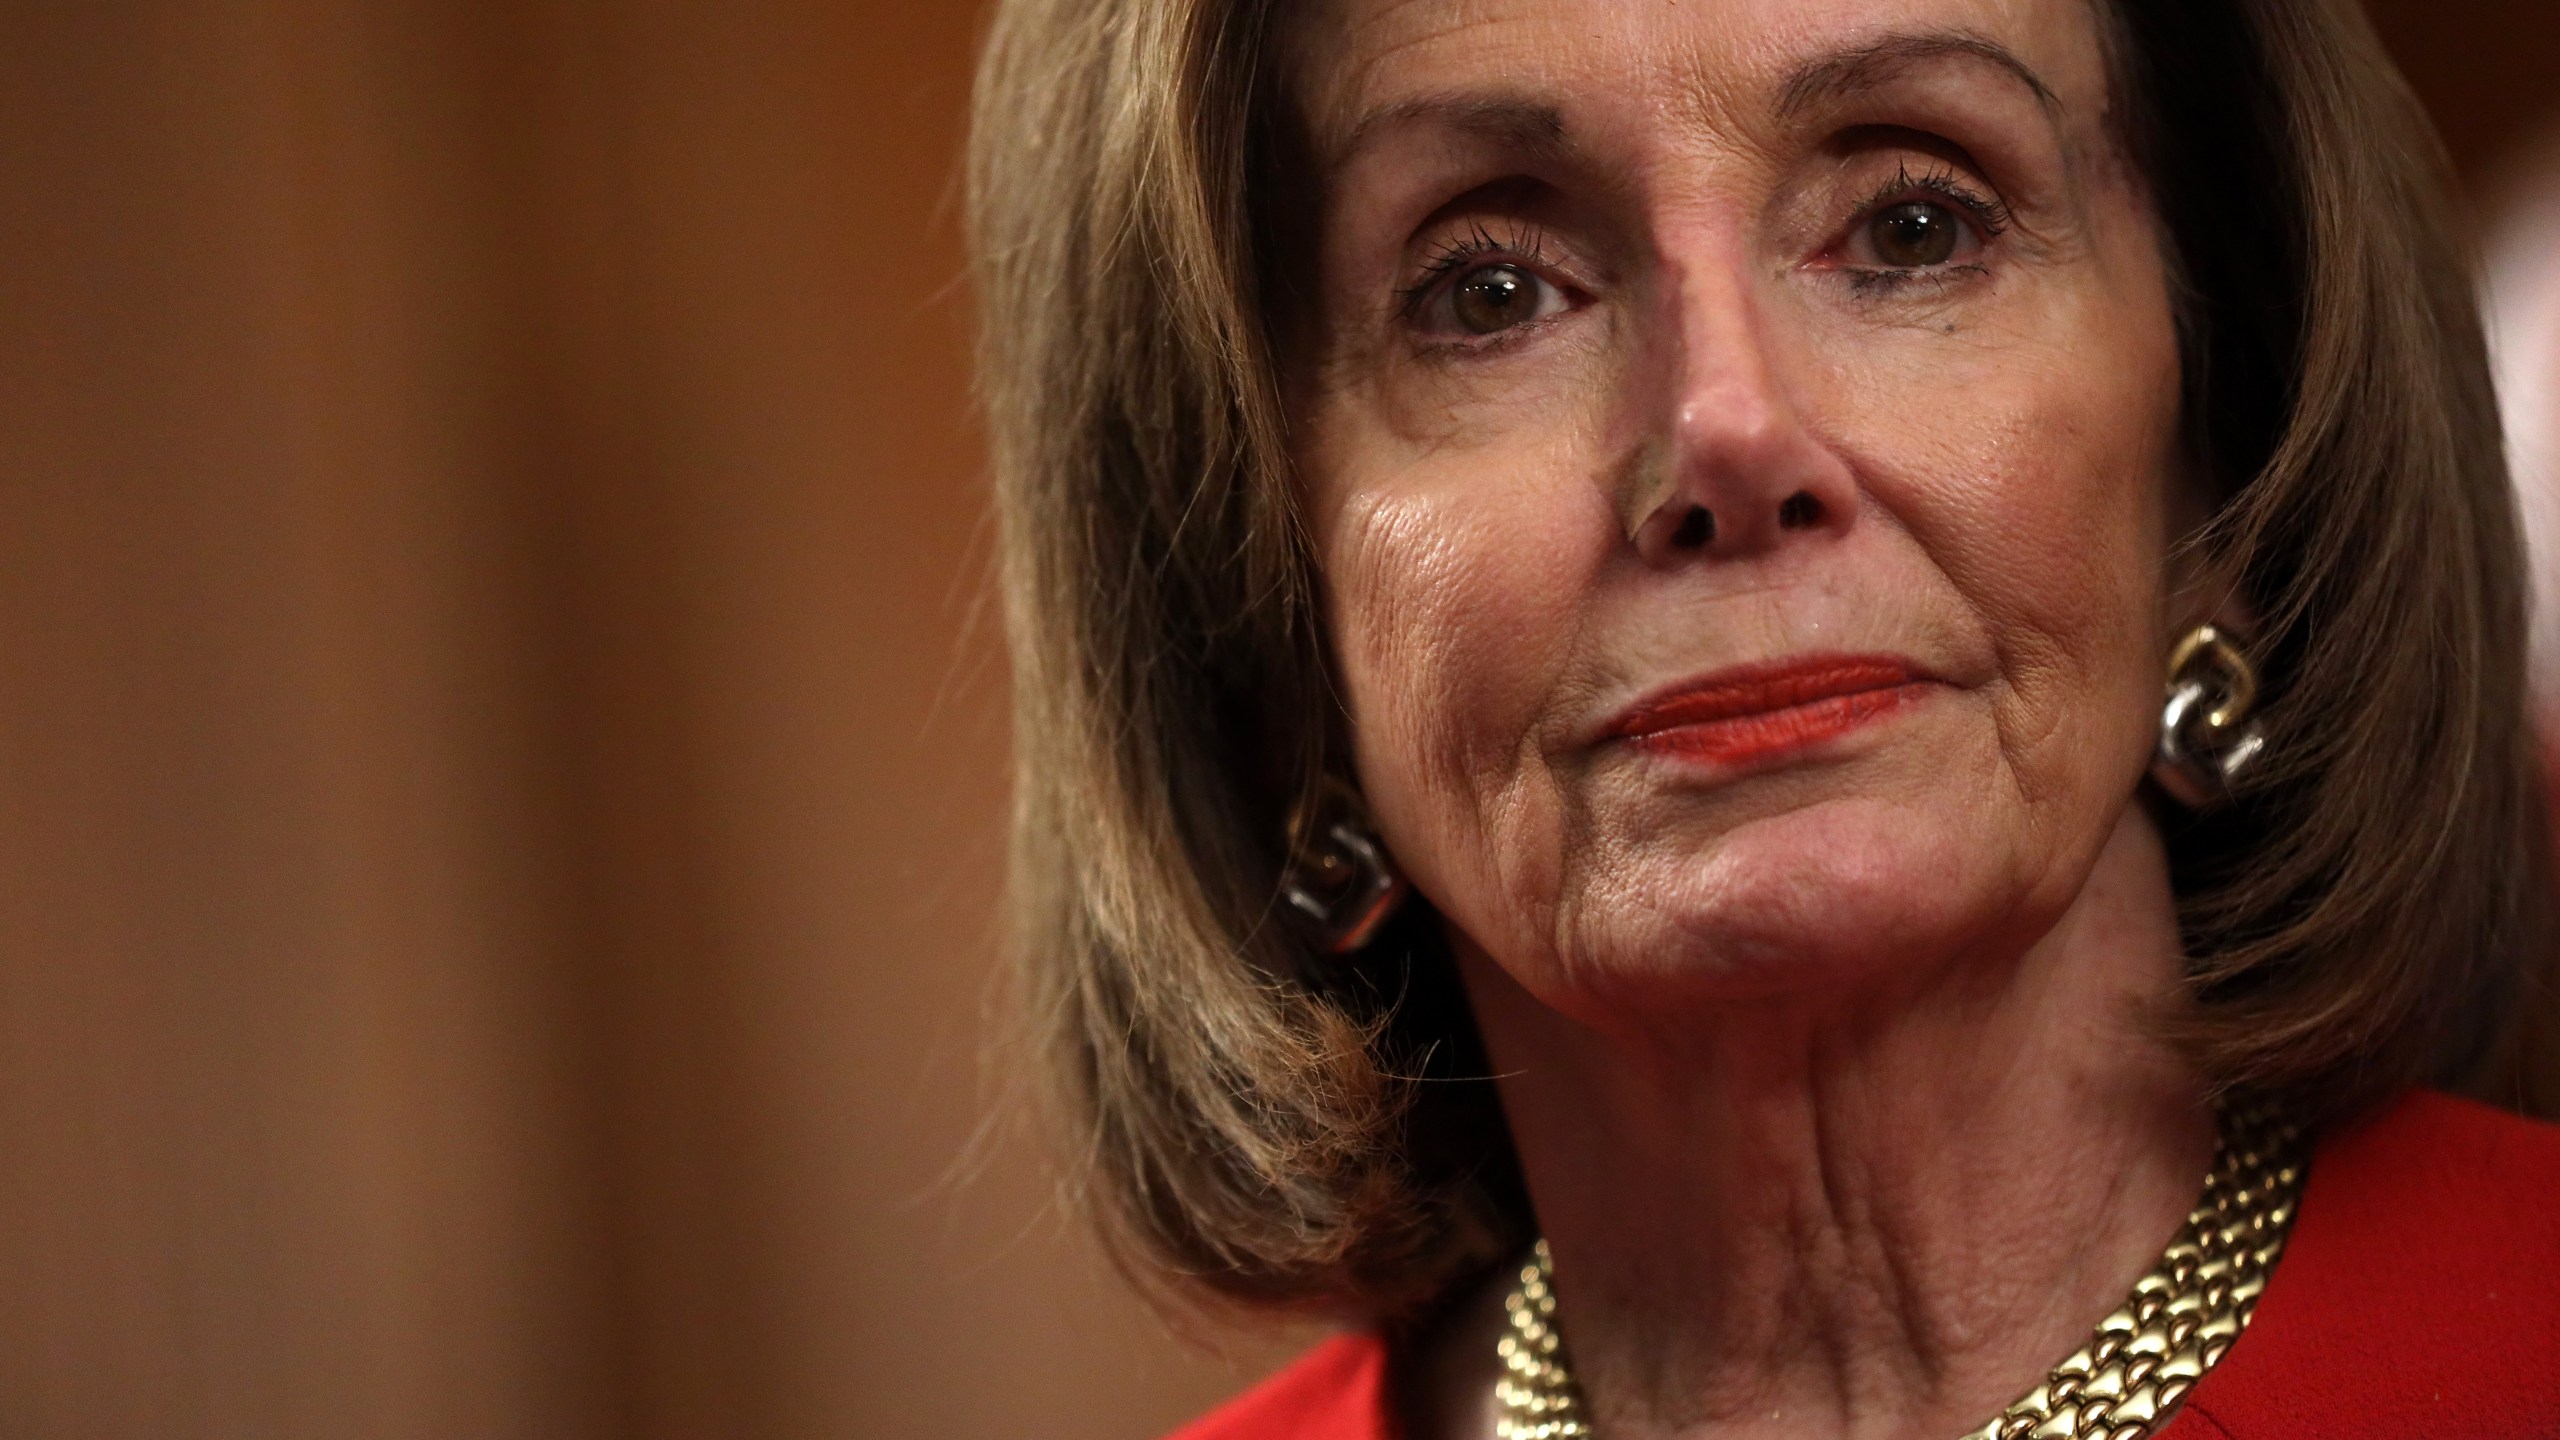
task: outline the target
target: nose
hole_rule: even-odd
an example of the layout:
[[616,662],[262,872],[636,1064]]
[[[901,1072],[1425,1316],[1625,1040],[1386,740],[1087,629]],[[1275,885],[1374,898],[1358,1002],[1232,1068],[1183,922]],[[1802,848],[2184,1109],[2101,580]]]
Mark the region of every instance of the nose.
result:
[[1809,425],[1807,400],[1778,347],[1780,320],[1757,294],[1746,262],[1682,266],[1668,285],[1661,328],[1661,423],[1645,427],[1659,436],[1628,468],[1623,513],[1640,556],[1656,567],[1673,567],[1702,557],[1737,560],[1845,533],[1856,519],[1861,497],[1852,469]]

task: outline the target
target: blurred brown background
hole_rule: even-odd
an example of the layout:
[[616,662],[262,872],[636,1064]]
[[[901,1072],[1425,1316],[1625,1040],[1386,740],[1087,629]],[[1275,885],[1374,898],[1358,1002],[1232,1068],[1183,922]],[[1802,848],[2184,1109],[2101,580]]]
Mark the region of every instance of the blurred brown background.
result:
[[[407,0],[13,0],[0,10],[0,1437],[1147,1437],[1243,1382],[1279,1342],[1247,1339],[1222,1360],[1145,1318],[1047,1199],[1034,1142],[991,1120],[1004,1054],[982,1069],[1003,784],[1002,665],[982,586],[988,538],[966,383],[953,170],[978,6],[945,0],[440,4]],[[2560,108],[2560,17],[2547,0],[2389,0],[2376,8],[2469,176],[2490,175]]]

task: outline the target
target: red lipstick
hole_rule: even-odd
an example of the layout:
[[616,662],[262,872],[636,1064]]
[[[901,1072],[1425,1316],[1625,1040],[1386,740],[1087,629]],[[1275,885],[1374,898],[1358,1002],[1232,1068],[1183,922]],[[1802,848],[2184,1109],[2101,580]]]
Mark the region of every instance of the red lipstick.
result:
[[1906,661],[1890,656],[1817,656],[1722,671],[1679,684],[1639,700],[1609,723],[1601,738],[1628,741],[1640,750],[1668,757],[1732,766],[1767,760],[1815,746],[1889,714],[1920,697],[1929,680]]

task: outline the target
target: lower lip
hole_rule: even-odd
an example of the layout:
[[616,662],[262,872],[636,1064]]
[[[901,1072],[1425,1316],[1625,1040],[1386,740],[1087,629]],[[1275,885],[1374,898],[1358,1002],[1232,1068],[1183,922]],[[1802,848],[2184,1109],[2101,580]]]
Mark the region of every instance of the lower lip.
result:
[[1920,700],[1928,687],[1922,682],[1905,680],[1744,713],[1667,725],[1627,736],[1628,743],[1645,753],[1670,759],[1728,767],[1744,766],[1800,753],[1883,719]]

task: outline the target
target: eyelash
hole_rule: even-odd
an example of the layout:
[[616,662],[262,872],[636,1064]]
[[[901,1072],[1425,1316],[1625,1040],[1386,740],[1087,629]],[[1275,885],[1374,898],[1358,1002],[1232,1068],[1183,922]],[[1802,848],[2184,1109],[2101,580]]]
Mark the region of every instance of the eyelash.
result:
[[[1904,164],[1861,205],[1850,221],[1849,232],[1854,233],[1886,209],[1923,194],[1943,200],[1963,211],[1979,229],[1985,246],[2009,229],[2013,217],[2007,205],[1995,197],[1984,195],[1963,183],[1952,168],[1932,168],[1915,177]],[[1893,291],[1914,283],[1944,283],[1959,275],[1985,273],[1979,263],[1921,268],[1843,266],[1853,291],[1862,294]]]
[[1543,252],[1544,232],[1531,227],[1506,241],[1497,239],[1481,222],[1473,223],[1465,236],[1439,241],[1423,263],[1421,274],[1412,284],[1396,290],[1399,314],[1409,323],[1418,319],[1421,311],[1446,281],[1485,257],[1500,256],[1533,266],[1552,268]]

